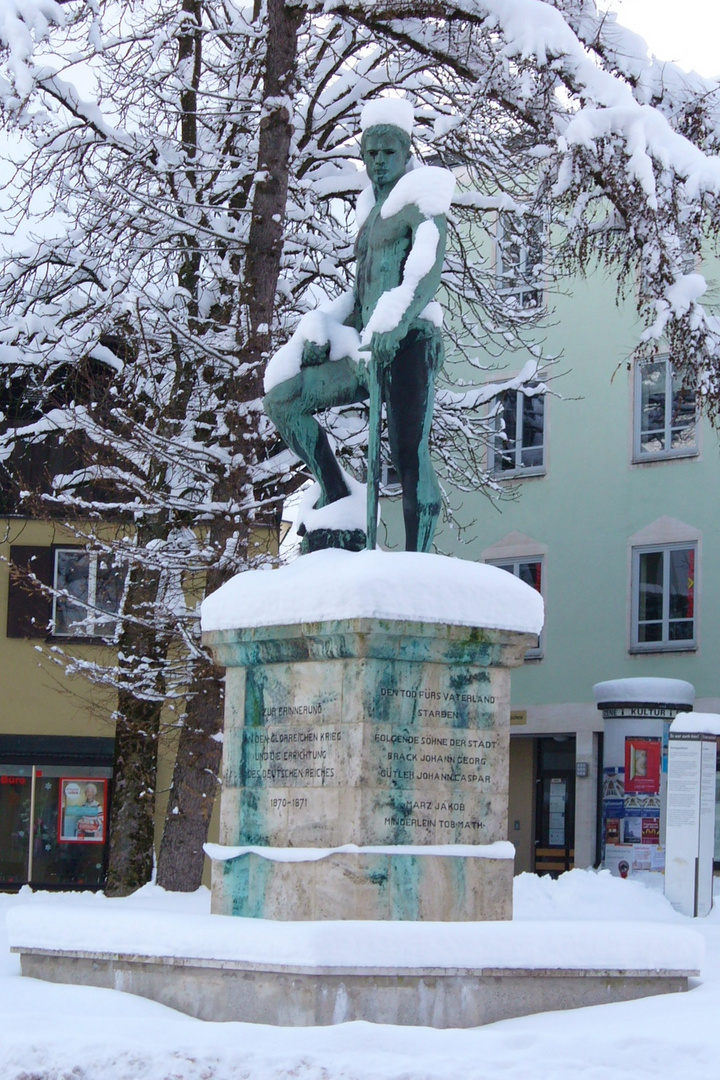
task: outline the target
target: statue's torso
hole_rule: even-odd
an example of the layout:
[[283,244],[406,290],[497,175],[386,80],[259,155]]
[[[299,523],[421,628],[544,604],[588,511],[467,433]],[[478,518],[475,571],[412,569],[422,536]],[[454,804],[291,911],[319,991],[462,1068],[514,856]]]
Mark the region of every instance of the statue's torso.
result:
[[404,266],[413,242],[413,229],[412,216],[407,208],[387,218],[381,218],[380,207],[376,203],[359,232],[356,245],[356,295],[361,317],[361,329],[366,326],[381,295],[385,292],[398,286],[402,280]]

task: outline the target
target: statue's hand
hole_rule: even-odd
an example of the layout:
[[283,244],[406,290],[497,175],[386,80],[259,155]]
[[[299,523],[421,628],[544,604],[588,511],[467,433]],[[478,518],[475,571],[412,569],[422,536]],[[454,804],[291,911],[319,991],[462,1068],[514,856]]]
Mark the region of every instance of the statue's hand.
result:
[[359,349],[359,355],[356,361],[356,374],[361,384],[368,386],[368,369],[372,361],[369,346]]
[[309,341],[304,342],[301,360],[301,367],[317,366],[322,364],[329,360],[330,351],[330,347],[329,343],[319,344]]
[[378,332],[373,333],[371,341],[371,350],[373,361],[383,368],[390,366],[395,356],[399,344],[396,333],[392,331]]

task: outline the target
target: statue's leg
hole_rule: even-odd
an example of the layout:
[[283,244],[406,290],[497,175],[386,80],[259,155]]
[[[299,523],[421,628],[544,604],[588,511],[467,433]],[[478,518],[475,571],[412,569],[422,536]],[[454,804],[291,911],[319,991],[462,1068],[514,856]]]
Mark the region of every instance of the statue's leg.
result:
[[403,512],[406,534],[406,551],[430,551],[442,504],[441,492],[429,451],[429,439],[435,395],[434,379],[442,363],[442,343],[439,336],[411,330],[403,342],[390,367],[386,382],[386,399],[390,447],[393,461],[401,479],[403,494]]
[[358,380],[355,363],[344,358],[339,360],[303,368],[298,375],[272,388],[263,400],[264,409],[287,444],[310,469],[321,487],[323,505],[339,500],[349,494],[341,469],[332,450],[326,433],[316,420],[313,414],[328,408],[363,400],[368,393]]

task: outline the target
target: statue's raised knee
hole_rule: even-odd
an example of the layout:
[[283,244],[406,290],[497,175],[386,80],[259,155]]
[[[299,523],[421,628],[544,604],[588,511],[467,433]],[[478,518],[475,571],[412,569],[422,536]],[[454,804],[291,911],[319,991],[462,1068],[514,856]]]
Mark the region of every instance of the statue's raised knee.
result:
[[265,413],[272,421],[276,427],[281,428],[283,418],[290,407],[291,403],[284,388],[285,384],[281,383],[275,386],[267,393],[263,399],[263,409]]

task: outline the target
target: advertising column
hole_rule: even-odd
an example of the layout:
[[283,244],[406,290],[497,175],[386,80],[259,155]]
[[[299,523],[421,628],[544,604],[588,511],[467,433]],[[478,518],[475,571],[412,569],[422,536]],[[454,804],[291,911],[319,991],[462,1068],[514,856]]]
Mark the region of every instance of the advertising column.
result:
[[667,798],[668,741],[670,725],[679,712],[688,712],[693,706],[695,695],[693,684],[680,680],[656,678],[615,679],[594,686],[595,699],[605,721],[604,736],[602,806],[602,836],[603,866],[619,877],[662,875],[665,869],[665,810]]

